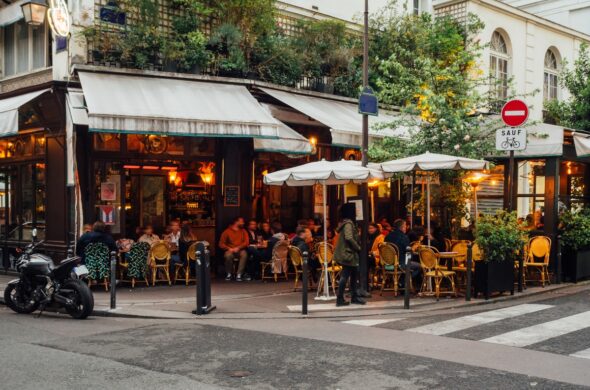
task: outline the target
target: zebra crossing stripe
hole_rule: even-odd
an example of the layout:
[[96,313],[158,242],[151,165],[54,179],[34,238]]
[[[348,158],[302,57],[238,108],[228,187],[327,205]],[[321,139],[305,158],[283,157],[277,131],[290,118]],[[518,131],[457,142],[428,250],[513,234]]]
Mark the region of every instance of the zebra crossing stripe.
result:
[[590,348],[588,349],[576,352],[572,354],[570,354],[570,356],[579,358],[590,359]]
[[343,321],[343,323],[353,325],[366,326],[368,327],[387,323],[401,320],[403,318],[398,318],[396,319],[375,319],[355,320]]
[[554,306],[539,304],[522,304],[514,306],[461,317],[418,327],[406,329],[408,331],[425,334],[438,335],[443,335],[470,328],[480,325],[486,324],[502,320],[547,309]]
[[500,344],[517,347],[524,347],[544,341],[553,338],[590,327],[590,311],[585,312],[551,321],[532,326],[509,332],[481,340],[481,341],[486,342]]

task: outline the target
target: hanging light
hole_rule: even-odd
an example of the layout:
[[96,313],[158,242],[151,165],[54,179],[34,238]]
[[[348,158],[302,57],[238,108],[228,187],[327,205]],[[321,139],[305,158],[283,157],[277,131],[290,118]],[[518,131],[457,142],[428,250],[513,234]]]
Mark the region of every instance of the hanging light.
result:
[[47,3],[43,0],[30,0],[20,5],[24,16],[25,21],[28,25],[35,26],[39,26],[43,24],[45,19],[45,15],[47,11],[48,7]]

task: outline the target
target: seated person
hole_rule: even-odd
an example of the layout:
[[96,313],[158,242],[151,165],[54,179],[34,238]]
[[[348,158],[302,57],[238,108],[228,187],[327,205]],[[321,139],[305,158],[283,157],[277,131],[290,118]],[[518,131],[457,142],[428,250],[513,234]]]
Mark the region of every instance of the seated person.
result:
[[308,262],[308,268],[311,272],[312,280],[317,281],[317,270],[321,268],[320,260],[314,254],[312,249],[313,241],[311,230],[308,228],[303,227],[299,227],[296,231],[296,236],[292,239],[291,244],[292,246],[296,246],[300,251],[302,255],[307,251],[309,255]]
[[79,239],[76,246],[76,255],[80,257],[83,265],[85,263],[84,254],[85,248],[91,243],[102,243],[106,245],[109,249],[109,251],[116,251],[117,247],[116,243],[112,236],[106,232],[106,225],[101,221],[96,221],[93,225],[92,231],[84,233]]
[[273,235],[270,223],[266,222],[264,222],[261,224],[261,228],[260,235],[261,235],[263,240],[268,241]]
[[436,222],[431,222],[430,235],[430,244],[428,244],[428,237],[427,235],[423,238],[422,245],[429,245],[435,248],[440,252],[446,252],[446,247],[444,237],[442,231]]
[[160,241],[160,239],[158,235],[154,234],[152,225],[147,225],[144,229],[144,234],[139,238],[138,242],[146,242],[151,246],[156,243]]
[[[405,270],[405,259],[407,248],[410,243],[410,241],[406,234],[407,228],[407,222],[401,219],[397,219],[393,224],[391,232],[385,237],[385,241],[396,245],[399,251],[399,262],[401,270]],[[413,278],[415,279],[420,273],[421,268],[420,263],[412,260],[409,263],[410,270]]]
[[368,261],[368,268],[374,270],[379,259],[379,246],[384,240],[386,238],[382,235],[378,225],[375,223],[370,223],[368,227],[367,246],[369,249],[369,257],[372,261]]
[[180,236],[181,236],[180,227],[179,221],[175,220],[170,223],[168,227],[169,232],[165,237],[164,235],[164,240],[168,245],[171,251],[170,264],[170,274],[174,276],[175,264],[185,264],[186,259],[181,257],[178,252]]
[[[180,231],[180,235],[178,243],[178,255],[183,264],[186,264],[187,259],[187,255],[189,247],[197,240],[197,236],[193,231],[190,223],[184,223]],[[195,269],[195,261],[190,263],[191,268],[191,272],[194,273]]]
[[220,238],[219,245],[220,249],[224,251],[224,263],[226,275],[225,281],[231,280],[232,276],[233,264],[234,258],[238,258],[238,269],[236,275],[236,281],[250,280],[249,276],[243,274],[245,270],[248,258],[248,254],[246,249],[249,245],[249,240],[248,235],[244,228],[243,218],[239,217],[233,220],[229,227],[225,229]]
[[253,279],[258,279],[260,272],[260,262],[263,261],[264,250],[266,245],[266,243],[262,241],[262,236],[258,230],[258,223],[254,220],[249,220],[246,231],[248,232],[249,245],[247,249],[249,261],[247,262],[247,266],[248,274],[255,278]]

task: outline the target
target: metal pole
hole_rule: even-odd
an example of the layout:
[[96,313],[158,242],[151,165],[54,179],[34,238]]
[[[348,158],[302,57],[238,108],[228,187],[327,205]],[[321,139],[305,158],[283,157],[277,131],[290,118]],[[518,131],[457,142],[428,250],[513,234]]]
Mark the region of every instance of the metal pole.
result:
[[428,242],[428,246],[430,246],[431,242],[431,236],[430,215],[430,174],[428,174],[427,179],[427,213],[426,217],[427,229]]
[[412,174],[411,192],[410,197],[410,228],[412,231],[413,227],[413,209],[414,195],[414,191],[416,175],[415,171],[413,171]]
[[475,214],[475,220],[477,223],[478,217],[478,205],[477,190],[477,186],[476,184],[473,188],[474,192],[474,196]]
[[117,257],[117,253],[113,250],[110,255],[110,309],[112,310],[116,309],[116,275]]
[[561,285],[562,281],[562,241],[561,243],[562,236],[558,234],[557,239],[557,251],[556,278],[556,283]]
[[466,272],[466,287],[465,300],[467,301],[471,301],[472,279],[472,243],[470,242],[467,247]]
[[509,166],[509,174],[508,181],[509,185],[508,198],[508,211],[512,211],[513,210],[513,206],[514,178],[514,171],[515,167],[514,152],[513,150],[510,151]]
[[[411,280],[410,263],[412,255],[412,248],[407,246],[405,257],[405,275],[404,298],[404,309],[410,309],[410,290]],[[396,283],[395,279],[393,283]]]
[[308,262],[309,254],[306,250],[303,254],[302,273],[302,315],[307,315],[308,313]]
[[329,279],[327,257],[327,215],[327,188],[325,182],[323,185],[323,201],[324,227],[323,226],[324,233],[324,275],[324,293],[326,298],[329,298]]

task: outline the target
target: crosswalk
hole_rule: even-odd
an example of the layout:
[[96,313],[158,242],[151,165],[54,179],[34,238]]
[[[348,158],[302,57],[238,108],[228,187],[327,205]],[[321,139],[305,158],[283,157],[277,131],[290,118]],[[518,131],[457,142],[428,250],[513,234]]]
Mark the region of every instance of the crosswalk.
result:
[[[522,304],[449,319],[415,327],[404,327],[398,328],[408,332],[449,337],[464,338],[463,333],[470,330],[477,336],[478,341],[522,348],[528,348],[554,342],[559,338],[580,331],[587,331],[580,337],[586,345],[575,344],[569,349],[584,348],[574,352],[566,353],[570,356],[583,359],[590,359],[590,344],[586,341],[590,332],[590,311],[562,314],[563,310],[556,312],[559,308],[553,305],[543,304]],[[379,319],[350,320],[341,322],[351,325],[387,327],[389,323],[402,323],[403,318],[383,318]],[[545,315],[538,315],[534,318],[529,316],[535,313],[542,314],[546,312],[551,313],[545,321],[538,323],[531,324],[530,321],[538,321]],[[497,334],[499,330],[510,330],[505,332]],[[556,315],[559,314],[559,318],[553,319]],[[520,327],[514,330],[515,325]]]

